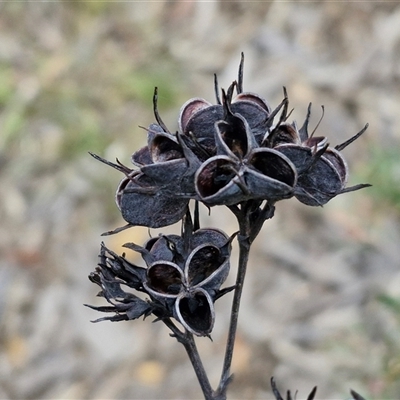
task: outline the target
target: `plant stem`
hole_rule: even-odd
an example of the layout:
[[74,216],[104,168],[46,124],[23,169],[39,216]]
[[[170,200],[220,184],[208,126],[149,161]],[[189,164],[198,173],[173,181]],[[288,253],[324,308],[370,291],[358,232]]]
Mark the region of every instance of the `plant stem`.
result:
[[231,317],[223,367],[219,386],[217,392],[219,396],[217,400],[226,400],[226,395],[227,387],[231,380],[230,371],[232,360],[238,321],[241,297],[245,278],[251,245],[260,231],[265,221],[273,216],[275,208],[273,202],[266,202],[263,208],[260,208],[262,202],[254,201],[250,201],[242,204],[240,209],[236,206],[231,206],[230,209],[235,215],[238,221],[239,227],[238,241],[239,245],[239,252],[238,269],[234,295],[231,312]]
[[200,385],[204,395],[205,400],[211,400],[215,399],[212,388],[200,357],[197,348],[193,335],[191,333],[187,332],[185,336],[186,340],[182,342],[188,355],[194,369]]
[[239,224],[239,233],[238,235],[239,251],[238,270],[234,295],[231,312],[231,316],[224,361],[219,387],[218,388],[219,400],[226,400],[226,395],[227,387],[230,381],[231,381],[230,372],[237,328],[240,303],[249,255],[251,242],[250,241],[250,216],[251,208],[243,205],[240,211],[238,209],[232,210],[237,217]]
[[213,395],[213,391],[206,372],[202,363],[193,335],[189,331],[183,332],[168,318],[163,320],[163,321],[168,328],[172,330],[173,334],[170,335],[174,337],[178,340],[178,342],[182,343],[187,353],[197,377],[202,390],[204,395],[205,400],[213,400],[217,399]]

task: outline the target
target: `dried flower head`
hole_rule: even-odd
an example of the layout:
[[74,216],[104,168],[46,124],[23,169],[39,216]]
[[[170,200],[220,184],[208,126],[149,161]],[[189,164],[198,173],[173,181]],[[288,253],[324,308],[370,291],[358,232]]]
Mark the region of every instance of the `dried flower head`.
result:
[[[188,331],[199,336],[206,336],[211,333],[215,320],[214,301],[227,291],[220,290],[229,272],[229,261],[232,237],[230,238],[222,231],[215,229],[199,229],[193,232],[190,215],[187,214],[182,236],[174,235],[163,235],[149,240],[143,247],[132,243],[125,243],[125,247],[140,253],[147,267],[136,266],[113,252],[102,245],[98,268],[88,278],[102,288],[101,294],[112,306],[102,307],[89,306],[97,311],[117,313],[116,315],[97,319],[113,321],[135,319],[152,313],[160,319],[174,317]],[[121,284],[148,295],[150,299],[146,301],[136,295],[123,291]]]
[[[198,98],[191,99],[182,106],[179,117],[179,132],[172,133],[167,129],[158,112],[157,103],[157,87],[153,95],[154,114],[157,123],[151,124],[147,130],[147,145],[132,154],[132,161],[137,169],[131,169],[119,163],[115,164],[96,156],[101,161],[123,172],[125,176],[119,184],[116,195],[116,203],[129,226],[139,225],[154,228],[170,225],[183,219],[190,199],[199,200],[208,206],[221,205],[234,205],[250,200],[266,200],[272,203],[295,196],[303,204],[314,206],[323,205],[339,194],[370,186],[363,184],[347,188],[348,167],[340,151],[355,140],[366,130],[367,126],[346,142],[331,148],[325,137],[315,137],[313,132],[309,136],[308,127],[311,111],[310,104],[304,124],[298,129],[296,123],[288,123],[288,96],[285,88],[283,100],[273,111],[264,99],[256,94],[243,91],[243,56],[239,68],[238,80],[233,82],[226,92],[222,89],[222,102],[219,95],[218,81],[215,77],[215,88],[217,104],[213,105],[205,100]],[[279,121],[274,124],[274,120],[281,110]]]

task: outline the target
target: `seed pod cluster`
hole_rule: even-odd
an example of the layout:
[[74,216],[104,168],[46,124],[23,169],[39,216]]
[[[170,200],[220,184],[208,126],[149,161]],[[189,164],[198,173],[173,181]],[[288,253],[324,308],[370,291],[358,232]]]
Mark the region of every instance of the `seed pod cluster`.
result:
[[[283,101],[273,110],[260,95],[243,91],[243,56],[239,68],[238,80],[233,82],[225,93],[223,89],[221,100],[217,80],[215,86],[217,101],[214,105],[203,99],[195,98],[188,100],[181,108],[178,120],[179,130],[173,134],[168,130],[158,113],[156,88],[153,100],[156,123],[148,126],[147,145],[132,154],[132,161],[137,169],[131,169],[119,163],[113,164],[97,156],[95,157],[119,170],[125,175],[117,189],[116,202],[124,219],[132,226],[136,225],[158,228],[178,222],[185,215],[189,199],[195,199],[209,206],[222,205],[230,206],[254,199],[275,202],[293,197],[309,206],[322,206],[339,194],[370,186],[363,184],[347,188],[348,168],[341,151],[366,131],[367,125],[358,133],[344,143],[330,148],[326,137],[317,137],[307,132],[312,107],[309,106],[306,118],[300,129],[295,122],[288,123],[288,98],[285,88]],[[280,113],[278,121],[274,121]]]
[[[214,301],[228,291],[220,289],[228,275],[230,265],[229,260],[231,248],[231,239],[223,232],[216,229],[199,229],[193,232],[189,217],[182,236],[164,235],[151,239],[143,246],[139,246],[133,243],[128,243],[124,246],[141,254],[147,267],[136,266],[103,246],[98,267],[95,272],[90,275],[90,279],[102,288],[100,295],[105,298],[113,306],[103,307],[90,307],[99,311],[116,313],[114,315],[99,319],[113,321],[134,319],[154,313],[159,319],[174,318],[188,331],[198,336],[207,336],[211,333],[215,320]],[[149,301],[142,300],[139,296],[123,291],[120,285],[125,285],[149,296]]]

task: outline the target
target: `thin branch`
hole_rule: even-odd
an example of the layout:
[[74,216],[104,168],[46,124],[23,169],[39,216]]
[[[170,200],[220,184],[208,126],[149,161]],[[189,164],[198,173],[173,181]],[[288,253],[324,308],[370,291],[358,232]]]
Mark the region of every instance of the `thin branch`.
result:
[[182,343],[187,353],[197,377],[203,393],[205,400],[215,400],[214,394],[206,372],[200,357],[194,338],[192,334],[186,331],[185,339]]
[[171,336],[176,338],[184,347],[187,353],[197,377],[203,393],[205,400],[219,400],[219,398],[214,396],[214,393],[210,383],[206,372],[198,351],[194,338],[193,334],[187,331],[183,332],[176,326],[170,318],[162,319],[162,320],[169,329],[173,332]]
[[222,372],[217,392],[219,396],[218,399],[225,400],[226,396],[227,387],[232,379],[230,372],[237,328],[240,303],[247,266],[250,249],[250,243],[249,239],[250,231],[250,214],[251,208],[246,203],[241,206],[241,213],[238,213],[238,209],[233,210],[238,220],[240,229],[238,234],[239,250],[238,270],[233,301],[232,303],[231,316]]
[[226,347],[223,368],[217,392],[218,395],[217,400],[225,400],[228,385],[232,379],[230,371],[233,355],[241,298],[247,267],[251,245],[254,240],[260,231],[263,224],[267,219],[272,218],[275,209],[274,205],[267,202],[263,208],[260,208],[261,202],[252,200],[242,203],[240,207],[234,206],[229,207],[236,217],[238,221],[239,227],[238,241],[239,245],[239,252],[238,269],[235,287],[234,297],[232,302],[231,317]]

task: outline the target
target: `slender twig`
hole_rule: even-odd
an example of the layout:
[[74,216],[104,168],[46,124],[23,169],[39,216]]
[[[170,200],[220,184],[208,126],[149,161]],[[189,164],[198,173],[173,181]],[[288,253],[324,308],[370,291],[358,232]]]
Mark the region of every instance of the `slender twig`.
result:
[[237,207],[232,210],[238,219],[239,227],[238,241],[239,245],[239,251],[238,270],[233,301],[232,303],[231,316],[224,361],[220,382],[217,393],[219,394],[218,399],[225,400],[227,387],[231,379],[230,371],[232,360],[236,334],[237,328],[240,303],[250,250],[250,242],[249,238],[250,234],[250,222],[251,208],[246,204],[242,204],[240,211]]
[[206,372],[198,351],[193,335],[187,331],[183,332],[173,323],[171,319],[168,318],[163,320],[164,324],[174,333],[170,335],[174,337],[178,340],[178,342],[182,343],[187,353],[197,377],[202,390],[204,395],[205,400],[215,400],[214,394]]
[[194,338],[192,334],[186,331],[186,339],[183,344],[191,362],[195,372],[204,395],[205,400],[213,400],[215,399],[212,388],[200,357]]
[[238,236],[239,250],[238,270],[237,275],[234,296],[232,303],[231,316],[224,361],[220,382],[217,392],[219,395],[218,400],[226,400],[226,395],[227,387],[232,379],[230,371],[232,360],[238,322],[238,318],[242,293],[247,267],[250,252],[250,248],[252,243],[260,231],[262,226],[265,221],[273,216],[274,210],[274,205],[267,202],[263,208],[260,208],[261,202],[255,201],[249,201],[242,204],[240,208],[236,206],[229,207],[237,218],[239,226],[239,232]]

